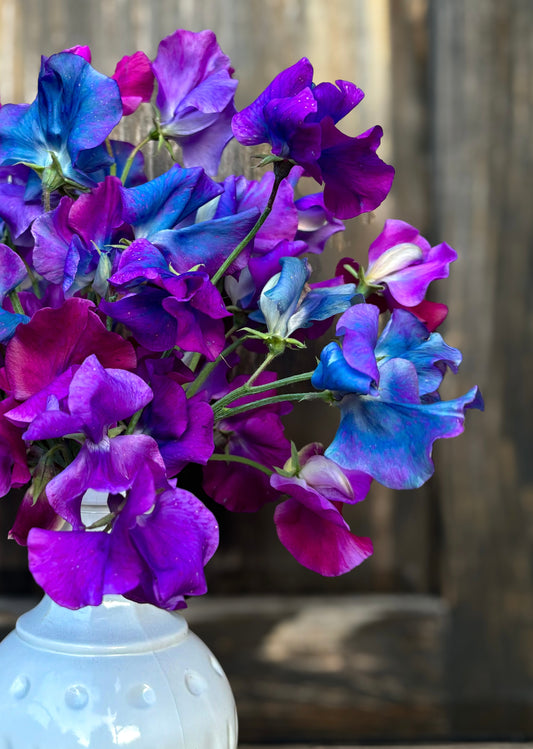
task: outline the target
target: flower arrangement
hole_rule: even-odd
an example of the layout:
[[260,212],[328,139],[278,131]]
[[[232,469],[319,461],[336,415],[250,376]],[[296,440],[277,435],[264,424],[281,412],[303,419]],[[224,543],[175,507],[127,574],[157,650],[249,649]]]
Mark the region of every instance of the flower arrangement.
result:
[[[104,594],[113,593],[171,610],[185,607],[186,597],[206,592],[204,568],[218,546],[218,527],[212,512],[179,482],[189,463],[202,465],[204,493],[231,511],[251,512],[270,502],[280,541],[300,563],[322,575],[335,576],[353,569],[372,553],[371,540],[353,534],[343,516],[343,506],[364,500],[372,480],[397,489],[419,487],[433,474],[431,451],[435,439],[454,436],[463,431],[465,409],[483,407],[478,388],[452,401],[441,401],[438,391],[447,368],[456,371],[462,356],[434,331],[446,316],[447,307],[424,299],[431,280],[446,277],[457,253],[445,243],[433,247],[410,224],[389,219],[369,249],[367,268],[350,257],[340,260],[334,278],[312,282],[308,255],[320,253],[331,236],[344,228],[343,221],[376,209],[389,193],[395,171],[376,154],[383,133],[379,126],[351,138],[337,124],[363,99],[363,92],[348,80],[314,84],[312,64],[305,58],[279,74],[249,107],[235,112],[233,68],[211,32],[177,31],[162,41],[153,62],[142,52],[121,59],[111,79],[93,69],[88,47],[76,47],[42,59],[36,99],[30,104],[4,104],[0,109],[0,339],[1,343],[0,488],[2,497],[14,487],[26,487],[10,537],[28,547],[30,569],[37,582],[59,604],[71,608],[100,604]],[[340,425],[329,447],[314,442],[297,449],[284,435],[282,419],[294,402],[320,400],[339,410]],[[215,182],[222,151],[233,136],[244,146],[267,144],[259,165],[268,168],[257,181],[234,175]],[[334,331],[314,370],[279,378],[270,366],[277,357],[329,329]],[[116,124],[154,98],[153,128],[137,146],[112,139]],[[168,150],[174,163],[166,173],[148,181],[141,149],[152,140]],[[96,521],[83,512],[87,490],[103,493],[104,509]],[[311,177],[324,191],[297,197],[297,182]]]

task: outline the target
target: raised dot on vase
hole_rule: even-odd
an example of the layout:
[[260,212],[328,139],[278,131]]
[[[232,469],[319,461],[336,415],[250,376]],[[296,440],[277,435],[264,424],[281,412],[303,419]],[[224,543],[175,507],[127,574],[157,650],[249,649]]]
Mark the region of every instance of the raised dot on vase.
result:
[[146,708],[155,704],[156,700],[156,694],[152,687],[144,683],[140,683],[135,685],[128,690],[128,700],[131,705],[138,708]]
[[191,694],[197,696],[203,693],[207,688],[207,683],[205,679],[198,673],[191,669],[185,670],[185,683],[187,688]]
[[220,664],[216,658],[212,655],[210,655],[210,662],[212,666],[215,671],[219,676],[223,676],[225,675],[223,670]]
[[17,699],[21,699],[25,697],[28,693],[30,688],[30,681],[28,677],[24,675],[18,675],[14,680],[11,685],[10,690],[10,694]]
[[87,704],[89,699],[89,695],[85,687],[80,685],[75,685],[68,688],[65,693],[65,702],[68,707],[76,710],[83,709]]

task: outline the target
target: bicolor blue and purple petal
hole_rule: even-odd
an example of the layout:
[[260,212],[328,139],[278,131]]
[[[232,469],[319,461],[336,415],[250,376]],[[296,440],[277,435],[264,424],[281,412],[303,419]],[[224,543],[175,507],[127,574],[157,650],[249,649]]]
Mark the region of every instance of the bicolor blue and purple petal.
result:
[[200,167],[184,169],[174,164],[168,171],[144,184],[131,188],[122,188],[123,220],[134,227],[135,238],[146,238],[153,242],[161,231],[172,229],[192,223],[197,209],[220,194],[223,188],[211,180]]
[[160,122],[159,127],[163,136],[176,141],[182,148],[184,164],[188,166],[203,166],[209,174],[216,174],[223,149],[232,136],[231,119],[235,111],[233,100],[238,82],[231,78],[232,70],[230,60],[221,50],[212,31],[193,32],[184,30],[178,30],[161,41],[152,67],[158,86],[156,105],[159,111]]
[[[81,55],[64,52],[42,59],[39,76],[37,97],[31,105],[5,104],[0,110],[0,165],[9,165],[23,163],[45,169],[53,166],[51,152],[56,156],[63,177],[83,186],[92,186],[94,182],[89,175],[109,162],[105,149],[97,149],[122,117],[122,104],[117,83],[94,70]],[[83,170],[79,162],[84,155]]]
[[30,533],[28,539],[30,569],[36,580],[58,604],[71,608],[100,604],[104,594],[119,594],[171,610],[186,607],[184,596],[203,594],[207,590],[203,568],[218,546],[218,526],[214,517],[195,496],[184,490],[166,486],[161,493],[148,468],[141,466],[126,497],[111,495],[107,504],[114,517],[110,532],[78,530],[57,532],[35,528]]
[[115,177],[107,177],[96,188],[81,196],[75,201],[67,197],[62,198],[56,209],[39,217],[31,228],[35,241],[33,260],[36,271],[49,281],[61,285],[65,293],[70,296],[91,283],[97,292],[102,295],[106,292],[107,280],[115,263],[114,259],[118,252],[116,246],[120,239],[131,239],[133,235],[130,227],[122,221],[121,182]]
[[[361,339],[360,322],[366,323],[379,315],[379,310],[372,305],[356,305],[340,319],[336,332],[344,337],[343,348],[333,342],[327,345],[321,353],[320,362],[312,378],[312,385],[318,389],[329,389],[336,395],[341,414],[340,427],[325,454],[344,468],[368,473],[381,483],[392,488],[414,488],[423,484],[433,474],[432,447],[435,439],[455,436],[463,432],[465,409],[484,407],[478,388],[472,388],[465,396],[449,401],[440,401],[433,391],[440,383],[444,366],[457,367],[460,353],[446,345],[437,333],[422,339],[421,323],[416,322],[404,333],[398,328],[409,323],[402,311],[374,345],[375,327],[369,326],[367,347]],[[375,345],[376,358],[373,363],[370,350]],[[374,382],[369,386],[368,379],[374,374]],[[369,376],[361,380],[361,370]],[[357,351],[364,352],[359,360]],[[375,379],[376,365],[379,375]]]
[[[424,324],[408,311],[398,309],[393,311],[391,318],[383,331],[375,348],[375,355],[381,366],[388,360],[399,358],[412,362],[415,366],[418,378],[419,396],[431,395],[436,392],[440,386],[448,366],[455,374],[462,360],[461,352],[445,343],[441,335],[435,332],[430,334]],[[351,331],[347,331],[343,345],[343,351],[346,351],[346,343],[352,335]]]

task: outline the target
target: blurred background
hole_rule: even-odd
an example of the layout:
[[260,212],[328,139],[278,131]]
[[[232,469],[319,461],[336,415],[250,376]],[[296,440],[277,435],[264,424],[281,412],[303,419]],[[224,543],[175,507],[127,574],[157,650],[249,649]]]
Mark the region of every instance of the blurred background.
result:
[[[375,555],[350,575],[327,581],[298,566],[276,539],[270,507],[253,516],[219,514],[222,546],[207,570],[211,595],[190,605],[190,623],[221,659],[236,693],[243,741],[385,741],[532,738],[533,734],[533,445],[533,315],[529,301],[533,272],[533,2],[521,0],[150,0],[0,0],[0,94],[2,103],[34,100],[40,57],[77,44],[91,45],[94,67],[111,76],[118,59],[141,48],[153,59],[160,39],[179,28],[214,30],[238,77],[237,108],[247,105],[279,71],[306,55],[315,67],[315,82],[351,79],[366,92],[366,98],[340,126],[351,136],[379,123],[385,131],[379,155],[397,168],[392,193],[375,214],[350,221],[343,235],[336,234],[315,268],[330,273],[339,258],[348,253],[365,262],[367,248],[389,216],[415,225],[434,244],[447,241],[460,254],[448,280],[432,284],[431,297],[451,307],[442,331],[448,343],[464,351],[460,372],[445,382],[445,397],[456,397],[478,383],[486,400],[486,413],[468,412],[466,434],[435,445],[436,475],[422,490],[397,493],[374,486],[368,499],[348,516],[354,532],[374,538]],[[11,541],[0,541],[0,593],[6,627],[10,614],[38,593],[26,569],[26,553]],[[337,425],[333,409],[315,405],[294,410],[288,429],[299,446],[312,440],[329,441]],[[257,177],[238,144],[231,144],[224,158],[221,176],[238,169]],[[5,539],[16,509],[16,499],[7,497],[0,504],[0,537]],[[132,139],[150,126],[146,109],[125,134]]]

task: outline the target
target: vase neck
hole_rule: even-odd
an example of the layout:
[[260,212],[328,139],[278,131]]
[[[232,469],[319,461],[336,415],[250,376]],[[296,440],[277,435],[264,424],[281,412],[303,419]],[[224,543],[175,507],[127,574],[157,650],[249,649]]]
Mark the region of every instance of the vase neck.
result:
[[165,648],[184,639],[188,631],[188,625],[180,614],[163,610],[149,604],[142,604],[130,601],[121,596],[105,596],[101,606],[89,606],[74,610],[61,607],[45,595],[41,602],[33,609],[19,618],[16,629],[18,636],[25,641],[37,647],[60,652],[82,654],[86,652],[113,655],[124,653],[139,653]]

